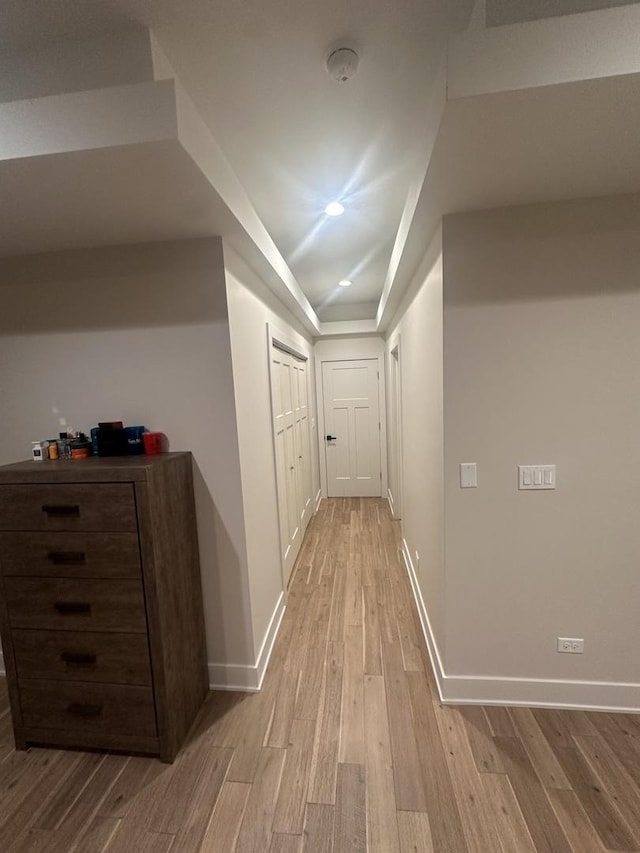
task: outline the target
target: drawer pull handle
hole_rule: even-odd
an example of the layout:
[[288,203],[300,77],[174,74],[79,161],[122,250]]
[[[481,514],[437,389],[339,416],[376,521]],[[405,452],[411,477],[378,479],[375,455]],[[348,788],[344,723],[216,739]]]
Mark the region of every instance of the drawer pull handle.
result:
[[83,653],[63,652],[60,656],[62,661],[67,664],[82,666],[89,666],[95,664],[97,659],[95,654],[87,653]]
[[86,562],[86,556],[85,552],[75,552],[71,551],[67,552],[61,551],[53,551],[48,553],[47,558],[55,565],[84,565]]
[[102,704],[74,703],[69,704],[67,708],[67,712],[73,715],[87,717],[98,716],[102,713],[103,707]]
[[90,614],[91,610],[91,604],[84,602],[55,602],[54,607],[57,612],[61,614]]
[[80,506],[76,504],[76,505],[42,505],[42,511],[52,518],[73,517],[79,517],[80,513]]

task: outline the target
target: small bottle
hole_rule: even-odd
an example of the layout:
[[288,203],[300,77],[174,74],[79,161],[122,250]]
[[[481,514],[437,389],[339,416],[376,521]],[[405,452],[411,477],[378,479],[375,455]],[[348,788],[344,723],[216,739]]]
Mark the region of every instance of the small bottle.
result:
[[50,439],[48,443],[48,456],[49,460],[57,460],[59,457],[58,447],[57,443],[55,439]]
[[32,456],[34,461],[43,461],[45,457],[44,456],[45,450],[41,442],[32,442]]
[[58,447],[59,455],[59,459],[69,459],[71,454],[70,453],[70,441],[66,432],[61,432],[59,435]]

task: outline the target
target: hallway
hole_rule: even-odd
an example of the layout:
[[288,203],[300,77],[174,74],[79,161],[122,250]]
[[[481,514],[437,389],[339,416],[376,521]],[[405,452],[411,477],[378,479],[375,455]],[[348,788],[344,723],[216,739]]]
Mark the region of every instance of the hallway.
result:
[[326,499],[309,526],[291,585],[288,605],[261,693],[212,693],[185,749],[171,767],[147,758],[33,749],[24,754],[13,751],[5,686],[0,691],[0,849],[5,853],[102,853],[214,853],[431,853],[593,853],[606,850],[640,851],[640,717],[489,707],[443,707],[439,703],[404,567],[399,556],[399,526],[391,521],[385,500]]

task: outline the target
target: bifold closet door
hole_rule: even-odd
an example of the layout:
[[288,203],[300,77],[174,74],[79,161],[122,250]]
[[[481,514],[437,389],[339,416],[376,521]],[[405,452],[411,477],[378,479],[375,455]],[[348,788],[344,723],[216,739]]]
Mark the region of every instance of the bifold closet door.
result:
[[272,345],[271,357],[273,418],[278,497],[278,504],[284,583],[288,583],[311,512],[311,495],[308,422],[308,374],[305,362]]

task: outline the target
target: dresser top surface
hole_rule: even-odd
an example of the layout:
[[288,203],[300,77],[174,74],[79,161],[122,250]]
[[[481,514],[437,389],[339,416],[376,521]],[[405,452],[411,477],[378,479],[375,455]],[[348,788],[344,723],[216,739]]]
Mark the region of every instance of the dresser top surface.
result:
[[106,482],[121,481],[144,480],[153,469],[191,456],[190,451],[146,455],[111,457],[90,457],[86,459],[41,461],[27,460],[0,466],[0,484]]

